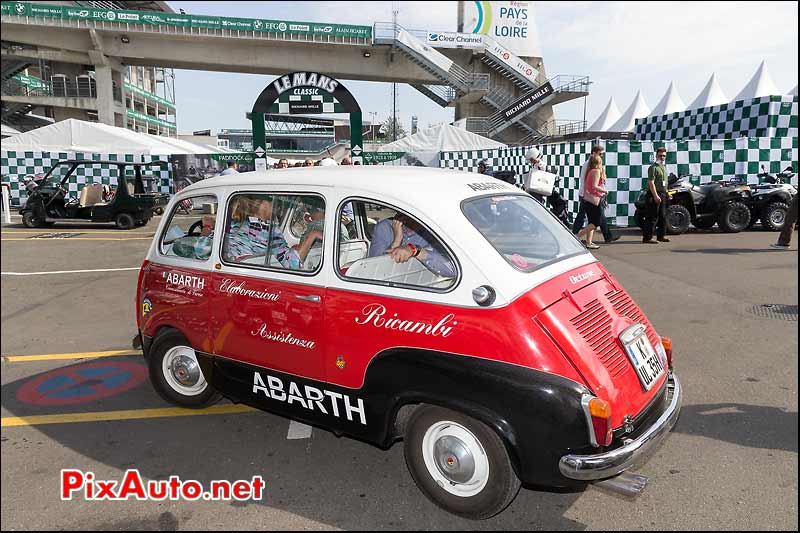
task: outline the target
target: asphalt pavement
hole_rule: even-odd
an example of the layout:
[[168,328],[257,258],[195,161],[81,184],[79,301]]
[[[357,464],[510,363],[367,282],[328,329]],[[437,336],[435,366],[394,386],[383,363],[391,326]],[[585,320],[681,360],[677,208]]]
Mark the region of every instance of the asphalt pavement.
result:
[[[595,252],[647,314],[659,333],[673,339],[675,370],[686,390],[682,416],[668,440],[637,473],[649,476],[650,484],[637,499],[626,498],[592,486],[577,492],[556,492],[524,487],[509,508],[490,520],[475,522],[454,517],[431,504],[416,487],[405,466],[401,443],[386,451],[315,428],[309,438],[288,439],[290,420],[258,411],[214,412],[197,416],[175,416],[151,388],[141,357],[132,353],[129,342],[135,330],[136,275],[159,219],[127,233],[102,225],[65,224],[43,230],[26,230],[16,220],[1,233],[2,309],[2,529],[163,529],[524,529],[529,530],[742,529],[797,530],[798,526],[798,234],[789,252],[769,249],[777,234],[759,230],[735,234],[705,231],[673,237],[671,243],[644,246],[635,230],[622,230],[622,239]],[[137,501],[116,502],[62,501],[59,496],[59,472],[66,467],[92,471],[98,479],[120,479],[126,469],[136,468],[148,479],[165,479],[172,475],[200,481],[249,479],[260,474],[267,482],[264,500],[243,502]],[[31,388],[49,380],[96,372],[98,368],[125,373],[125,383],[105,383],[93,399],[30,396]],[[102,269],[110,271],[25,275],[16,274]],[[30,360],[16,359],[30,354],[51,356]],[[41,423],[43,415],[52,415],[57,423]],[[102,420],[102,413],[115,413],[113,420]]]

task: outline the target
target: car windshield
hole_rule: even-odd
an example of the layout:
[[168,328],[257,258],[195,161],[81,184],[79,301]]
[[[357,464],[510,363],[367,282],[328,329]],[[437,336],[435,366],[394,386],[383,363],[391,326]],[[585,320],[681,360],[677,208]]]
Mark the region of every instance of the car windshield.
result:
[[55,168],[45,181],[49,186],[55,186],[59,184],[70,170],[73,166],[70,164],[60,164]]
[[489,242],[514,268],[526,272],[530,272],[548,263],[585,252],[585,249],[571,233],[537,201],[528,195],[497,195],[465,201],[461,207],[467,218]]

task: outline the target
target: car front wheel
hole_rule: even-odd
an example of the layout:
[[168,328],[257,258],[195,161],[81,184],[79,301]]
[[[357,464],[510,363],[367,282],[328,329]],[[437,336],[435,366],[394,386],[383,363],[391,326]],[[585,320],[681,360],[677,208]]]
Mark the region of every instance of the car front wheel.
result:
[[740,232],[746,229],[750,222],[750,212],[747,206],[741,202],[732,202],[723,208],[719,218],[718,224],[723,231],[734,233]]
[[29,211],[23,214],[23,223],[25,227],[30,228],[40,228],[45,226],[45,221],[39,217],[35,216],[33,212]]
[[155,338],[149,353],[149,371],[151,381],[157,393],[168,402],[184,407],[195,408],[202,408],[217,402],[221,397],[207,382],[198,362],[196,354],[182,334],[177,331],[172,330],[159,335]]
[[457,412],[433,406],[424,406],[417,409],[409,421],[405,435],[404,454],[409,471],[421,491],[435,504],[452,513],[470,519],[485,519],[495,515],[509,505],[518,492],[521,484],[511,464],[506,447],[496,432],[478,420]]

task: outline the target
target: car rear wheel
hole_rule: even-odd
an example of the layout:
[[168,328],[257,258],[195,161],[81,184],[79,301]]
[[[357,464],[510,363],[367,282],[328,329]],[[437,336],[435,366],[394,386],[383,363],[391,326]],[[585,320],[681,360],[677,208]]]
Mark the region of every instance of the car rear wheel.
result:
[[135,227],[135,221],[133,216],[128,213],[121,213],[116,216],[115,221],[117,228],[123,230],[127,230],[131,229]]
[[719,218],[718,224],[723,231],[735,233],[740,232],[747,228],[749,224],[751,216],[748,208],[743,202],[732,202],[723,208]]
[[184,407],[195,408],[202,408],[217,402],[221,397],[207,382],[202,372],[194,350],[180,332],[171,330],[156,337],[150,350],[148,362],[151,381],[157,393],[168,402]]
[[760,217],[762,226],[772,231],[778,231],[782,230],[785,224],[789,209],[789,207],[786,203],[780,202],[773,202],[764,209]]
[[682,205],[673,205],[668,207],[666,215],[666,232],[671,235],[678,235],[686,232],[689,228],[691,220],[691,216],[687,208]]
[[431,501],[449,512],[470,519],[485,519],[495,515],[509,505],[518,492],[521,484],[511,464],[506,447],[496,432],[478,420],[454,411],[432,406],[424,406],[415,411],[408,423],[404,444],[404,454],[409,471],[419,488]]

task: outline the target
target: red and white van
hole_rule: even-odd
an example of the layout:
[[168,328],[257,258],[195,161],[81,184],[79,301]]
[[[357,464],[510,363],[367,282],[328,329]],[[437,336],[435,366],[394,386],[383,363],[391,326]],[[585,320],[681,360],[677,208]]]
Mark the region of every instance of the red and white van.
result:
[[[486,518],[499,512],[513,500],[522,482],[561,488],[597,481],[626,492],[639,491],[647,479],[626,473],[659,445],[679,417],[682,392],[672,369],[670,341],[660,336],[621,285],[558,220],[530,196],[511,185],[483,175],[425,168],[352,166],[256,172],[207,179],[182,190],[170,203],[141,269],[137,294],[138,345],[142,345],[155,389],[167,400],[186,407],[203,407],[223,397],[387,448],[402,438],[408,467],[419,488],[438,506],[468,518]],[[183,199],[195,206],[189,216],[177,211]]]

